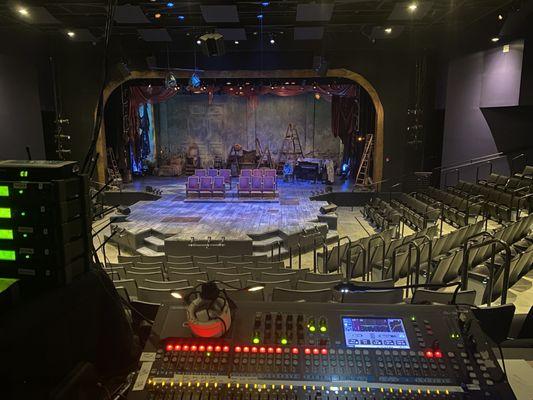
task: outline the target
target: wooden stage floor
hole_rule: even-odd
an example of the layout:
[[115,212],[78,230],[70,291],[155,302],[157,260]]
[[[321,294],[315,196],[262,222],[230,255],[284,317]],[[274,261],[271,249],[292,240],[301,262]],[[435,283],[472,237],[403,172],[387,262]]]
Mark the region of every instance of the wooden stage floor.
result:
[[325,188],[324,184],[316,184],[309,182],[298,182],[292,183],[278,182],[279,197],[275,198],[269,197],[264,199],[258,198],[236,197],[234,182],[232,192],[226,194],[226,198],[213,200],[206,198],[185,199],[185,178],[152,178],[130,185],[127,189],[143,190],[145,186],[149,185],[162,191],[162,198],[156,201],[145,201],[134,204],[126,222],[116,224],[133,234],[151,229],[167,237],[174,235],[199,238],[210,236],[214,239],[222,237],[242,237],[276,230],[283,227],[298,230],[311,227],[309,221],[316,219],[321,206],[328,203],[309,200],[309,196]]

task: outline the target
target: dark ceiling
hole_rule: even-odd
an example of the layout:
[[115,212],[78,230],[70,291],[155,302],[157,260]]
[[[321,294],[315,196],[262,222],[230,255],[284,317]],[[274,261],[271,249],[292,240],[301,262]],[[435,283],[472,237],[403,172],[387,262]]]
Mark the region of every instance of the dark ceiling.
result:
[[[268,2],[254,1],[218,1],[214,0],[186,1],[174,0],[172,8],[167,6],[167,1],[130,1],[118,1],[119,7],[115,16],[114,34],[139,38],[139,29],[166,29],[172,41],[194,41],[195,37],[203,33],[219,29],[236,28],[244,29],[245,37],[239,41],[243,46],[249,41],[253,42],[263,31],[263,36],[294,40],[295,28],[320,28],[316,29],[300,29],[298,42],[320,41],[320,37],[330,40],[348,35],[367,40],[393,40],[413,30],[430,34],[464,30],[487,16],[494,16],[494,22],[499,13],[506,14],[517,2],[510,0],[443,0],[421,1],[371,0],[332,0],[313,4],[306,1],[281,0]],[[87,29],[97,41],[102,36],[106,12],[106,1],[54,0],[30,1],[9,1],[0,3],[0,24],[6,26],[22,24],[46,33],[63,33],[67,30]],[[23,6],[29,11],[27,16],[21,15],[17,10]],[[417,5],[416,11],[410,11],[408,7],[413,3]],[[223,9],[212,8],[219,5],[231,6]],[[392,28],[392,33],[385,33],[384,28]],[[262,20],[258,19],[259,14],[263,15]]]

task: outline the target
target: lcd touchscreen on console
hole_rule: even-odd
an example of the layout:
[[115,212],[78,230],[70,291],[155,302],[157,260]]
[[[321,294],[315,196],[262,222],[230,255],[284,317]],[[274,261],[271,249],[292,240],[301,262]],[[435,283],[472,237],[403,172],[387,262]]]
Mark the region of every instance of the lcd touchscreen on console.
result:
[[356,317],[342,317],[343,328],[346,346],[352,348],[372,348],[395,349],[410,349],[408,340],[404,325],[402,320],[397,318],[378,318]]

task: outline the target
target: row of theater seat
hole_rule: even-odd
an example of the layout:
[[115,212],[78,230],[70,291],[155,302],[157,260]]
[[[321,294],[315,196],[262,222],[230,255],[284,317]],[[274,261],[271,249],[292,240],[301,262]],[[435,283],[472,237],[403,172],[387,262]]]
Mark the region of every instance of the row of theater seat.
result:
[[533,198],[528,191],[524,192],[519,190],[515,191],[508,191],[504,188],[487,186],[487,185],[471,183],[463,181],[459,181],[456,186],[448,188],[448,190],[464,198],[470,198],[473,196],[478,196],[483,199],[486,212],[490,218],[500,221],[510,221],[515,219],[520,209],[532,209],[531,202]]
[[468,225],[476,221],[477,217],[481,215],[483,211],[483,202],[481,199],[471,198],[465,198],[449,192],[433,187],[429,187],[423,192],[418,192],[414,195],[419,199],[428,204],[438,202],[442,207],[441,217],[452,225],[460,227]]
[[229,256],[221,255],[204,256],[188,255],[144,255],[122,255],[118,255],[118,262],[123,263],[129,262],[138,263],[170,262],[175,263],[182,263],[191,262],[196,263],[201,262],[208,263],[220,261],[227,262],[251,262],[255,264],[268,261],[268,257],[265,255],[233,255]]
[[424,229],[429,225],[433,224],[438,220],[440,213],[439,209],[423,202],[410,195],[403,193],[401,193],[391,200],[392,205],[401,212],[404,221],[409,225],[417,229]]
[[380,229],[386,229],[390,227],[398,227],[402,216],[402,214],[395,209],[387,202],[378,197],[374,197],[363,207],[363,216],[368,219],[372,222]]

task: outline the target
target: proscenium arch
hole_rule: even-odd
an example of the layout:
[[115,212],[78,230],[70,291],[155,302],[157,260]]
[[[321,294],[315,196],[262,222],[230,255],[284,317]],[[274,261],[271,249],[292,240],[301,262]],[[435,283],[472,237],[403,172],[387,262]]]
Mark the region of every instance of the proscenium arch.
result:
[[[335,78],[344,78],[355,82],[365,89],[371,98],[376,112],[375,142],[373,158],[373,180],[378,183],[382,181],[383,175],[384,126],[384,109],[378,94],[376,90],[370,82],[361,75],[352,71],[345,69],[330,69],[327,73],[326,77]],[[206,71],[201,73],[203,79],[270,79],[293,78],[322,78],[313,70],[304,69],[306,70],[282,70],[260,71],[239,70],[229,71]],[[112,92],[122,84],[130,80],[139,79],[164,79],[167,73],[166,71],[131,71],[130,75],[126,78],[120,81],[113,81],[107,84],[104,90],[104,104],[106,103]],[[97,152],[101,155],[98,159],[97,172],[97,177],[100,182],[105,182],[105,174],[107,161],[105,156],[106,152],[105,125],[102,118],[97,146]],[[180,71],[172,71],[177,78],[186,79],[190,78],[190,72]]]

